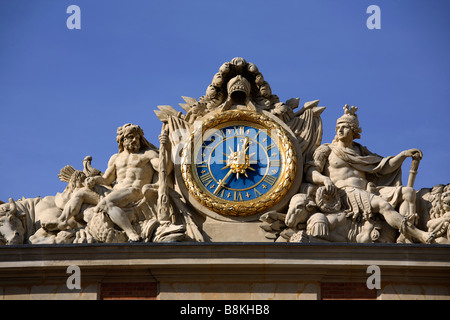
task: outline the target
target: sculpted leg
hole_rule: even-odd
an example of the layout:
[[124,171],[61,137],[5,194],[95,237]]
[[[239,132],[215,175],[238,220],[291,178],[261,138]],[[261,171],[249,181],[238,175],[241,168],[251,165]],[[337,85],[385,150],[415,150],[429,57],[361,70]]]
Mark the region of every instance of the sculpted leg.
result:
[[127,235],[130,241],[140,241],[140,236],[136,232],[133,227],[129,218],[125,212],[120,207],[124,207],[130,203],[139,200],[142,196],[138,189],[130,188],[128,189],[123,189],[114,191],[102,200],[98,205],[97,209],[106,212],[114,223],[122,229]]
[[414,189],[409,187],[403,187],[402,190],[402,199],[403,201],[399,209],[399,213],[406,217],[414,224],[417,217],[416,210],[415,202],[416,200],[416,194]]
[[392,227],[397,229],[407,238],[413,237],[417,239],[423,243],[429,243],[432,239],[432,234],[423,231],[418,229],[406,219],[398,212],[385,200],[379,196],[375,196],[372,201],[371,204],[374,210],[382,214],[388,224]]
[[108,210],[108,214],[112,221],[122,229],[127,235],[130,241],[139,241],[141,237],[137,234],[132,225],[126,214],[123,210],[116,206],[110,206]]
[[[418,216],[416,212],[416,208],[415,204],[416,198],[416,193],[414,189],[410,187],[402,187],[402,202],[399,208],[399,213],[415,226],[418,220]],[[402,233],[397,240],[398,243],[407,243],[412,242],[406,239]]]
[[83,188],[75,192],[65,206],[62,213],[58,219],[59,223],[58,225],[58,229],[63,230],[68,226],[68,220],[72,217],[74,217],[79,214],[81,208],[84,203],[94,205],[98,203],[99,196],[93,191],[87,188]]

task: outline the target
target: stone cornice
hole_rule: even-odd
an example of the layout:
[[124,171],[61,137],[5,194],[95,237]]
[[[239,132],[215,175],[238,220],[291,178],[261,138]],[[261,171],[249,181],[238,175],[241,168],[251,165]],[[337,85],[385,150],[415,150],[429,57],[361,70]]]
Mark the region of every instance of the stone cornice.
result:
[[17,284],[25,279],[29,282],[35,280],[40,282],[44,278],[48,281],[67,278],[66,270],[69,265],[78,265],[85,279],[95,281],[114,281],[118,279],[164,281],[256,281],[343,281],[364,282],[370,274],[365,273],[369,265],[380,266],[382,279],[397,282],[405,282],[450,284],[450,246],[446,245],[351,244],[227,243],[204,243],[200,244],[180,243],[148,244],[138,243],[134,244],[48,245],[35,245],[5,246],[0,248],[0,284]]

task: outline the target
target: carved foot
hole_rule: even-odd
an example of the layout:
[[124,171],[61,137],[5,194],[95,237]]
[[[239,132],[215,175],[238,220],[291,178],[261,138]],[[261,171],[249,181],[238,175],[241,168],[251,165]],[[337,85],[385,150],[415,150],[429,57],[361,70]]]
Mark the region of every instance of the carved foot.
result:
[[128,233],[127,234],[129,243],[130,242],[139,242],[141,239],[139,235],[136,233],[134,232],[130,233],[132,232]]
[[413,243],[413,241],[410,241],[412,240],[406,238],[403,234],[400,234],[397,239],[396,242],[397,243],[405,244],[408,243]]
[[42,228],[48,232],[54,231],[58,231],[58,230],[62,231],[76,228],[76,224],[75,220],[72,218],[67,221],[62,221],[58,219],[54,221],[46,222],[42,224]]
[[435,243],[434,239],[436,238],[436,234],[433,232],[426,232],[416,228],[410,221],[405,218],[402,221],[401,226],[399,229],[400,233],[406,238],[408,239],[412,237],[418,240],[422,243],[426,244]]
[[156,230],[155,235],[154,239],[153,237],[153,242],[171,242],[180,241],[184,239],[185,237],[185,233],[186,229],[184,225],[178,225],[172,224],[169,222],[162,222]]
[[59,222],[45,222],[47,223],[42,223],[42,228],[47,232],[55,231],[57,230],[61,230],[57,227],[59,226]]
[[435,243],[436,235],[434,232],[429,232],[428,234],[428,238],[427,238],[425,243],[429,244],[434,243]]

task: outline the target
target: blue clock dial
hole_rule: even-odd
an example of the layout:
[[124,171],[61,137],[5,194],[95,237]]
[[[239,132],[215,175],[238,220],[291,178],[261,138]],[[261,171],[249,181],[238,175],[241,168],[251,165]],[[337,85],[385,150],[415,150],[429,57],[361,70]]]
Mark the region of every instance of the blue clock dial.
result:
[[215,213],[227,216],[245,217],[259,214],[268,210],[277,210],[284,207],[289,199],[301,182],[302,169],[297,170],[299,155],[291,135],[278,122],[277,118],[267,114],[255,112],[251,110],[224,110],[214,113],[203,119],[201,125],[193,128],[187,144],[182,148],[179,170],[184,183],[179,186],[186,197],[191,197],[195,208],[206,214],[221,219]]
[[282,159],[276,136],[259,126],[236,122],[209,130],[204,134],[201,145],[197,148],[195,155],[195,170],[198,183],[207,193],[222,200],[235,202],[254,201],[270,192],[280,176]]

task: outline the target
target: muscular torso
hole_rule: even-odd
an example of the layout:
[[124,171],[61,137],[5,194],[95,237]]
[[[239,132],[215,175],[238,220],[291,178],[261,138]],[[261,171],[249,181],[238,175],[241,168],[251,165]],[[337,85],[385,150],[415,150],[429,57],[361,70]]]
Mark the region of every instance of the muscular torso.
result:
[[330,178],[337,188],[354,187],[365,190],[368,182],[365,176],[365,173],[358,170],[354,168],[349,164],[340,158],[332,151],[328,158],[327,164],[325,167],[325,174],[330,177]]
[[141,153],[133,153],[123,152],[118,155],[114,162],[116,173],[116,181],[117,183],[113,189],[120,189],[133,187],[134,188],[141,188],[146,184],[151,183],[154,172],[151,162],[151,156],[149,151]]

